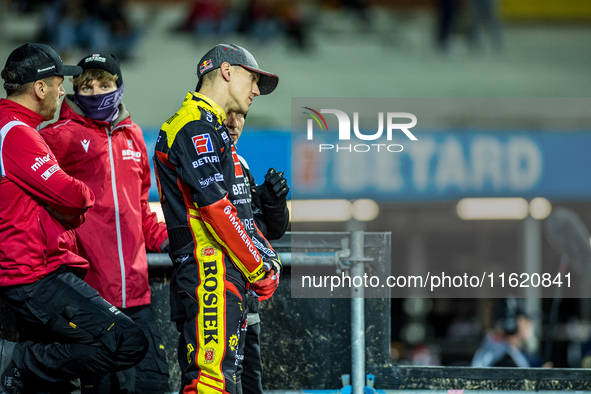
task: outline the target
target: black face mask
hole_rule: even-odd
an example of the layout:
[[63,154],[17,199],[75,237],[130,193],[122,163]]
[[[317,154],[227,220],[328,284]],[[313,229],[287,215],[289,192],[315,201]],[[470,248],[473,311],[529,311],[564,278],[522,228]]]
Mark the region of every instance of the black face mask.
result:
[[118,108],[122,100],[124,89],[124,83],[115,91],[104,94],[88,96],[78,94],[77,91],[74,95],[76,104],[80,107],[85,116],[93,119],[112,123],[117,117],[119,113],[119,109]]

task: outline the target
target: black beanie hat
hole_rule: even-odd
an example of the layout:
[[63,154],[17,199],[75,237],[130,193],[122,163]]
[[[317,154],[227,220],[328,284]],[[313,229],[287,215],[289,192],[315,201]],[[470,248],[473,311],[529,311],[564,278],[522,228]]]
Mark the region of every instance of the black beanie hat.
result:
[[78,64],[81,68],[85,71],[89,69],[102,69],[114,75],[118,75],[118,79],[116,81],[117,87],[120,87],[123,83],[120,65],[118,60],[116,56],[112,54],[92,54],[82,59]]

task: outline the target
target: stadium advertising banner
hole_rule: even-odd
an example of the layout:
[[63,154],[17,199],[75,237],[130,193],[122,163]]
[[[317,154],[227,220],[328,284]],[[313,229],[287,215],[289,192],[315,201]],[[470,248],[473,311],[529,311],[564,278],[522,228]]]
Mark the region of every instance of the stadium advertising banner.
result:
[[591,183],[583,182],[591,165],[591,157],[586,152],[591,142],[591,132],[582,120],[589,102],[584,100],[546,98],[467,98],[461,99],[433,98],[293,98],[292,103],[292,123],[291,138],[293,198],[366,198],[390,202],[451,201],[466,197],[544,197],[550,199],[583,199],[591,197]]
[[[256,179],[261,180],[270,166],[284,170],[299,198],[371,198],[379,201],[421,202],[448,201],[466,197],[506,197],[519,196],[527,198],[541,197],[564,200],[578,200],[591,198],[591,183],[583,181],[591,168],[591,155],[586,153],[591,145],[591,131],[570,132],[558,131],[457,130],[432,130],[416,131],[417,142],[404,142],[402,150],[385,139],[359,144],[343,144],[334,133],[316,134],[314,138],[316,145],[311,146],[303,133],[292,135],[284,131],[246,130],[237,150],[247,161]],[[149,152],[153,152],[157,130],[149,130],[144,133]],[[150,201],[159,201],[156,184],[153,178],[150,193]],[[269,146],[279,147],[274,150],[262,151]],[[356,160],[357,153],[364,160]]]
[[292,142],[293,155],[303,159],[293,161],[292,182],[299,198],[368,198],[384,201],[448,201],[468,197],[545,197],[551,199],[583,199],[591,197],[591,182],[582,182],[591,166],[591,156],[586,153],[591,143],[591,132],[565,132],[448,130],[439,132],[419,131],[415,133],[417,140],[394,144],[386,139],[354,144],[344,143],[331,133],[314,137],[315,144],[311,145],[304,135],[295,136]]

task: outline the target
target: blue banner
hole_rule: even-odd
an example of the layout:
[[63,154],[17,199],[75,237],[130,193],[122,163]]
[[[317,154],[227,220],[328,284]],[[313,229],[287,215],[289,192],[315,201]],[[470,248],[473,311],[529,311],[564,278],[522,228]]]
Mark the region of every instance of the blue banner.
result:
[[[431,132],[416,131],[417,141],[406,141],[402,150],[389,141],[373,141],[367,144],[346,143],[336,140],[336,135],[326,134],[309,141],[303,135],[292,135],[288,132],[250,131],[247,127],[239,142],[237,152],[246,159],[256,180],[260,183],[270,166],[285,172],[292,188],[291,198],[346,198],[350,199],[371,198],[380,201],[414,202],[419,201],[451,201],[466,197],[544,197],[552,200],[579,200],[591,198],[591,183],[589,174],[591,170],[591,132],[486,131],[461,131],[455,130]],[[153,152],[157,130],[143,130],[149,154]],[[158,201],[154,180],[150,196],[153,201]]]

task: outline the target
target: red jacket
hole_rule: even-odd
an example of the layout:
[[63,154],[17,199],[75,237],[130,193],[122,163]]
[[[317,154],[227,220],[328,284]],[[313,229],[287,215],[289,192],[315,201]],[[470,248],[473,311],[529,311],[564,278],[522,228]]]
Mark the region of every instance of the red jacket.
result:
[[167,236],[165,223],[159,223],[155,214],[151,212],[148,202],[150,183],[150,166],[141,128],[130,120],[128,111],[121,104],[119,115],[112,128],[108,122],[97,121],[82,115],[81,111],[74,101],[72,95],[67,95],[62,104],[59,121],[44,128],[39,132],[53,150],[60,165],[70,175],[85,182],[96,194],[96,206],[86,214],[86,222],[76,230],[80,252],[90,263],[90,269],[84,280],[112,304],[122,309],[151,303],[146,248],[161,253],[160,246]]
[[0,164],[1,170],[0,193],[0,286],[10,286],[35,282],[63,265],[72,266],[84,271],[88,268],[88,262],[77,254],[76,242],[73,230],[69,230],[59,221],[50,215],[45,207],[49,206],[63,214],[74,215],[79,218],[94,204],[94,196],[91,190],[83,183],[73,178],[61,170],[53,153],[35,129],[43,122],[42,116],[11,100],[0,99]]

